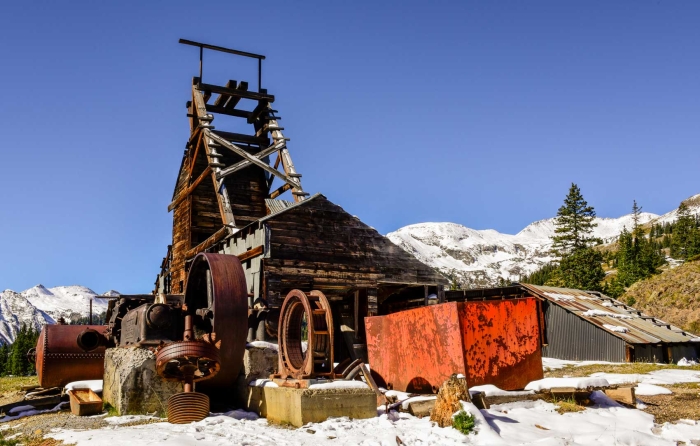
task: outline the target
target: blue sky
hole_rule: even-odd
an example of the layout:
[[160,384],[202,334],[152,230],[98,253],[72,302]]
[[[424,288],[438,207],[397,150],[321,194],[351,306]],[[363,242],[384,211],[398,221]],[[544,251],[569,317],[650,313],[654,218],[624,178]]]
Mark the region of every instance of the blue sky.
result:
[[[601,216],[615,217],[629,212],[634,198],[649,212],[664,213],[689,196],[700,192],[700,58],[700,2],[661,2],[465,1],[445,2],[199,2],[202,13],[191,8],[196,2],[6,2],[0,14],[0,155],[0,289],[22,290],[41,282],[47,286],[82,284],[101,292],[113,288],[125,293],[150,292],[171,234],[171,214],[166,213],[188,132],[185,106],[192,76],[197,74],[197,49],[176,44],[181,37],[265,54],[263,85],[274,94],[293,158],[308,192],[320,192],[384,234],[417,221],[447,221],[514,234],[532,221],[553,216],[573,181]],[[223,84],[228,78],[254,80],[254,63],[213,54],[205,59],[205,81]]]

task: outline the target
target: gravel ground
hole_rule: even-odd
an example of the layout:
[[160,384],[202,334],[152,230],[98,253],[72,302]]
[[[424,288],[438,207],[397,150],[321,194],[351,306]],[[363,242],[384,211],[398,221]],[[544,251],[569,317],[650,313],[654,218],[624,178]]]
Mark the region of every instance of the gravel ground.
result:
[[696,385],[679,384],[681,385],[662,386],[675,392],[670,395],[637,396],[638,400],[644,403],[647,407],[642,410],[655,416],[655,422],[659,424],[666,422],[675,422],[681,419],[685,419],[700,420],[700,388]]

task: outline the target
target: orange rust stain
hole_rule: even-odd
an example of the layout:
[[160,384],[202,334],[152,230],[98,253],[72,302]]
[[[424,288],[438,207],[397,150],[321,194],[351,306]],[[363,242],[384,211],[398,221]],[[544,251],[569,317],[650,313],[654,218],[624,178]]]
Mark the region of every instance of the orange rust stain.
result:
[[534,298],[484,302],[465,302],[461,308],[460,316],[463,339],[468,367],[467,379],[470,386],[486,384],[493,384],[505,390],[522,389],[528,382],[543,378],[541,358],[541,344],[536,302]]

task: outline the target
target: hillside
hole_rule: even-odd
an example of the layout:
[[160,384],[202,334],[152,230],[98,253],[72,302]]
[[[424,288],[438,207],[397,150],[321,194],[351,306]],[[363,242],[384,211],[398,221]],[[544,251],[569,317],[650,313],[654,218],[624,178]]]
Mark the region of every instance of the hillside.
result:
[[696,334],[700,334],[700,260],[696,260],[665,271],[660,274],[634,284],[623,296],[620,300],[627,301],[634,298],[634,306],[642,311],[671,323]]

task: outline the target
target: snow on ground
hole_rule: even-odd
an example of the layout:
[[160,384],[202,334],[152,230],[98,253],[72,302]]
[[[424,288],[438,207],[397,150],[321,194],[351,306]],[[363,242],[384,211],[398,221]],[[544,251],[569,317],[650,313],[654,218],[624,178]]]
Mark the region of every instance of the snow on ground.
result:
[[543,368],[545,371],[550,370],[555,370],[562,369],[568,366],[574,366],[578,367],[583,366],[598,364],[606,364],[610,365],[615,363],[603,361],[578,361],[566,360],[554,358],[543,357],[542,360]]
[[620,384],[637,383],[657,385],[670,385],[674,384],[700,382],[700,371],[695,370],[673,369],[662,369],[643,374],[618,374],[599,372],[590,374],[590,378],[597,378],[607,380],[611,385]]
[[538,391],[547,390],[555,388],[561,388],[565,387],[579,389],[584,389],[598,387],[605,387],[609,386],[609,382],[603,378],[596,378],[591,377],[587,378],[546,378],[531,382],[525,387],[525,390]]
[[83,381],[77,381],[69,383],[65,386],[65,390],[81,389],[90,388],[93,392],[97,393],[101,393],[103,390],[103,380],[85,380]]
[[127,427],[118,427],[123,417],[107,418],[113,426],[96,430],[79,431],[55,429],[48,436],[80,446],[92,444],[97,441],[114,444],[145,445],[162,444],[211,446],[216,445],[243,444],[251,446],[323,445],[397,445],[396,436],[406,445],[454,445],[461,444],[484,445],[600,445],[675,446],[680,440],[689,444],[700,439],[700,424],[692,420],[683,420],[675,424],[655,426],[652,415],[637,410],[623,407],[596,390],[591,397],[595,405],[581,412],[558,414],[554,404],[541,401],[526,401],[496,405],[487,410],[479,410],[470,403],[463,403],[464,410],[474,415],[477,433],[465,436],[454,429],[438,427],[427,418],[419,419],[405,413],[391,412],[387,414],[380,408],[376,418],[361,420],[351,420],[347,418],[333,418],[321,423],[310,423],[298,429],[289,429],[272,425],[250,413],[239,410],[211,416],[200,422],[183,425],[159,423]]

